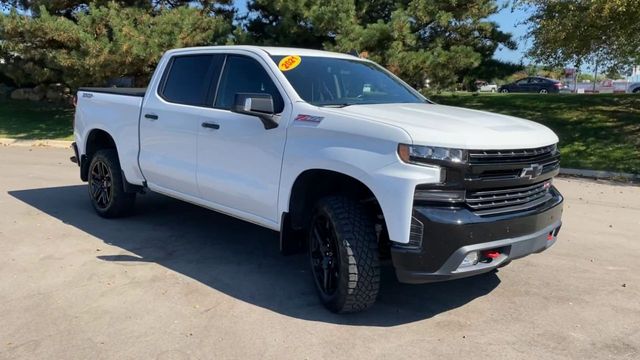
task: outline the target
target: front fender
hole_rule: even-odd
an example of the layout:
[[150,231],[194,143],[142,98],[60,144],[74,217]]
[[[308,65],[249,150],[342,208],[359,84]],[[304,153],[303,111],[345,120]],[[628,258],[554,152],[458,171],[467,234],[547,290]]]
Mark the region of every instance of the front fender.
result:
[[370,127],[367,135],[365,128],[358,134],[333,131],[329,128],[313,127],[298,127],[294,125],[289,130],[288,140],[284,155],[278,206],[279,213],[289,212],[292,189],[297,178],[305,171],[321,169],[340,173],[358,180],[369,188],[380,204],[391,240],[401,243],[408,243],[413,203],[413,193],[417,184],[432,183],[439,181],[440,175],[438,168],[430,168],[402,163],[397,154],[398,143],[411,141],[404,131],[388,126],[382,139],[371,136]]

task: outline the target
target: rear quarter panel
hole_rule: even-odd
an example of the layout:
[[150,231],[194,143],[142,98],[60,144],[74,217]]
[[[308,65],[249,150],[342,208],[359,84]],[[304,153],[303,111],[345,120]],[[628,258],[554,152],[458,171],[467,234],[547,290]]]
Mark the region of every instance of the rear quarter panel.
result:
[[78,99],[75,117],[74,136],[80,155],[86,154],[87,148],[87,139],[92,130],[102,130],[108,133],[113,139],[117,147],[120,164],[126,178],[129,183],[141,185],[144,180],[139,168],[137,159],[139,146],[138,131],[139,119],[143,97],[117,95],[83,91],[79,91],[77,95]]

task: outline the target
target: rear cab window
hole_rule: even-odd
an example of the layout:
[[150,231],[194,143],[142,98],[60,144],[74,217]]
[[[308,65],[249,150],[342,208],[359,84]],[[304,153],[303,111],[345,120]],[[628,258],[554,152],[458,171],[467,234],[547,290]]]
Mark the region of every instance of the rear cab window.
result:
[[221,68],[224,60],[224,55],[208,54],[200,54],[196,55],[180,55],[176,56],[171,59],[166,71],[160,88],[159,95],[165,100],[172,103],[196,106],[210,106],[213,101],[213,95],[215,91],[215,83],[220,75]]

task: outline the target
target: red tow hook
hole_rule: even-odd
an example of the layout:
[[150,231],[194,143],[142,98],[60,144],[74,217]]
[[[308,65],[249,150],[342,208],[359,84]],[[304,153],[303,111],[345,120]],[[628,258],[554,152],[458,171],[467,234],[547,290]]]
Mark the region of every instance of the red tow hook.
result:
[[501,253],[496,250],[487,250],[483,252],[483,256],[484,258],[495,259],[499,257]]

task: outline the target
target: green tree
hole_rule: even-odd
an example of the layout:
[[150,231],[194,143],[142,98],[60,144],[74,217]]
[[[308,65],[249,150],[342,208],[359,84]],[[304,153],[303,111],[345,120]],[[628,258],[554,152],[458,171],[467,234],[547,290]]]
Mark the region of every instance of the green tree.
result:
[[84,0],[0,0],[0,9],[8,10],[13,9],[23,12],[29,12],[35,15],[39,14],[41,6],[45,8],[49,14],[63,16],[70,18],[78,11],[86,10],[90,4],[98,6],[106,6],[111,3],[116,3],[124,7],[136,7],[146,9],[164,9],[175,8],[180,6],[191,5],[202,9],[214,11],[223,9],[229,10],[234,0],[128,0],[94,0],[90,1]]
[[102,85],[114,77],[133,76],[139,84],[145,84],[163,52],[172,48],[226,43],[232,30],[231,20],[224,16],[212,16],[200,9],[183,6],[169,9],[159,9],[152,12],[138,7],[124,7],[116,3],[109,3],[108,6],[89,5],[86,10],[75,13],[72,19],[51,14],[45,7],[39,7],[38,16],[21,15],[15,10],[8,15],[0,16],[0,57],[6,59],[0,70],[19,84],[61,82],[73,87],[84,85]]
[[[34,16],[38,16],[43,7],[49,14],[59,16],[64,16],[68,18],[73,18],[74,13],[86,8],[90,5],[91,1],[75,0],[0,0],[0,8],[7,10],[16,10],[22,13],[28,13]],[[151,8],[152,4],[150,0],[96,0],[92,2],[99,6],[106,6],[109,2],[114,2],[122,6],[131,7],[130,6]]]
[[355,19],[355,8],[353,0],[250,0],[248,6],[249,14],[243,19],[249,42],[257,44],[300,47],[321,49],[325,44],[333,43],[336,32],[342,31],[348,23]]
[[353,48],[364,51],[377,61],[381,62],[416,87],[421,87],[426,78],[431,81],[431,85],[437,89],[449,87],[458,82],[470,70],[487,63],[499,46],[514,49],[515,45],[510,35],[499,30],[496,24],[487,20],[489,16],[500,10],[496,1],[488,0],[459,1],[449,0],[432,1],[428,0],[414,0],[407,2],[399,2],[388,21],[382,20],[367,24],[359,24],[349,31],[338,36],[335,47],[342,50]]
[[637,0],[516,0],[515,5],[533,9],[532,14],[526,21],[529,26],[529,35],[533,41],[529,55],[541,63],[558,66],[572,64],[578,68],[584,64],[594,64],[604,70],[623,67],[640,60],[640,7]]
[[465,72],[478,66],[492,57],[498,46],[515,47],[510,35],[499,30],[495,24],[486,19],[499,10],[496,0],[471,0],[462,2],[458,0],[331,0],[327,1],[315,0],[251,0],[248,7],[250,11],[244,23],[252,41],[261,44],[296,46],[327,49],[344,52],[355,50],[384,65],[416,87],[422,87],[428,78],[436,88],[448,87],[460,81]]

